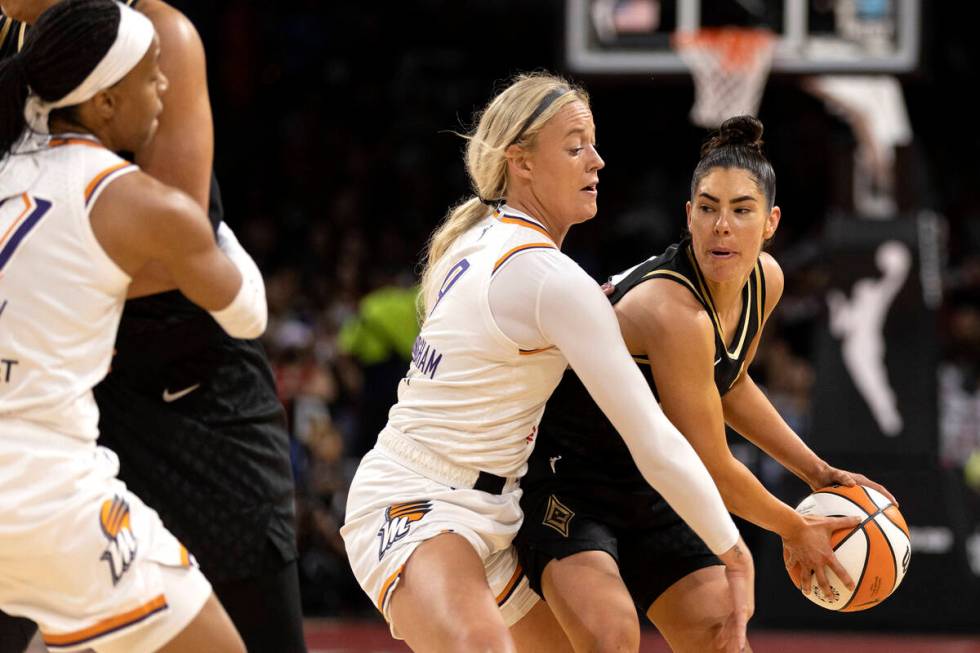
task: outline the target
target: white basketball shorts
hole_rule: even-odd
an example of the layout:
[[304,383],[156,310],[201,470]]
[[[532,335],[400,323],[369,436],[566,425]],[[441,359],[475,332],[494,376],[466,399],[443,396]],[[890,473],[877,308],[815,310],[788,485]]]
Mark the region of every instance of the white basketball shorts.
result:
[[[522,522],[522,513],[519,504],[521,490],[513,484],[498,495],[471,489],[456,489],[407,468],[375,448],[363,458],[353,481],[348,497],[346,522],[341,531],[355,578],[390,624],[389,603],[406,563],[418,545],[449,530],[467,539],[484,562],[488,581],[506,624],[510,626],[518,622],[538,601],[519,565],[512,542]],[[392,636],[401,639],[393,626]]]
[[0,417],[0,608],[11,615],[27,617],[37,623],[45,643],[50,651],[155,651],[183,630],[195,617],[211,594],[211,587],[185,548],[163,525],[158,516],[116,478],[118,458],[107,449],[25,422]]

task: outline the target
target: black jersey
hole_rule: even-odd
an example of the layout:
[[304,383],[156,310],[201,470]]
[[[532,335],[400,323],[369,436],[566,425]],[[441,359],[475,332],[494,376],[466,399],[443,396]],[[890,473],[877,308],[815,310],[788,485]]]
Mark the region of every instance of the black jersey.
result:
[[[93,391],[100,410],[99,443],[119,454],[121,479],[163,518],[165,524],[196,556],[209,579],[217,581],[253,576],[260,571],[269,544],[287,561],[296,558],[293,506],[293,485],[285,414],[277,396],[273,375],[260,342],[230,338],[211,316],[176,290],[127,301],[120,321],[111,372]],[[10,56],[22,47],[27,27],[2,15],[0,19],[0,56]],[[208,216],[216,231],[224,214],[217,181],[212,172]],[[119,0],[134,9],[140,0]]]
[[[120,460],[120,477],[143,500],[158,511],[170,530],[195,554],[209,579],[219,581],[254,575],[261,569],[268,542],[288,561],[296,558],[292,475],[286,419],[264,349],[258,340],[239,340],[228,335],[209,314],[176,290],[126,301],[120,322],[111,372],[94,390],[100,413],[100,443],[118,453]],[[212,171],[208,215],[215,232],[224,216],[218,182]],[[120,0],[135,8],[139,0]]]
[[[647,485],[640,475],[624,442],[573,371],[568,369],[548,402],[539,429],[539,442],[532,457],[549,455],[556,451],[583,460],[593,461],[596,474],[607,483],[624,484],[641,488]],[[685,240],[669,247],[664,253],[612,278],[616,283],[616,289],[610,299],[614,304],[639,284],[652,279],[668,279],[684,286],[695,296],[712,318],[715,332],[715,383],[721,395],[727,394],[745,365],[750,344],[762,325],[765,301],[765,283],[761,262],[758,262],[742,290],[743,309],[730,350],[725,347],[718,316],[705,280],[697,264],[689,241]],[[660,397],[646,356],[634,356],[655,396]]]

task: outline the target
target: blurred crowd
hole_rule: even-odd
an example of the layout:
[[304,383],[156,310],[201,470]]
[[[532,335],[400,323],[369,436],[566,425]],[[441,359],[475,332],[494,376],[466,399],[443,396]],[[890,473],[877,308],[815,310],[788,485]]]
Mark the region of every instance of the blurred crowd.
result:
[[[468,193],[459,136],[471,123],[472,113],[495,91],[495,83],[518,71],[543,68],[562,72],[562,2],[420,0],[412,3],[325,3],[303,0],[283,5],[226,0],[213,3],[174,2],[196,22],[206,42],[217,135],[216,167],[229,221],[266,274],[271,320],[265,340],[290,421],[297,492],[304,607],[309,614],[369,614],[373,609],[350,575],[338,529],[344,518],[345,490],[357,464],[384,422],[416,336],[415,283],[425,239],[450,206]],[[922,73],[904,82],[916,140],[907,153],[906,207],[932,208],[946,218],[945,301],[936,319],[943,360],[938,371],[940,456],[944,465],[960,468],[980,495],[980,183],[976,133],[964,136],[970,103],[952,102],[957,75],[971,75],[977,47],[950,9],[935,8],[928,18],[935,37],[925,36],[927,54]],[[784,219],[771,250],[786,271],[786,293],[767,330],[752,372],[789,423],[805,439],[809,432],[815,372],[813,342],[827,311],[822,297],[828,276],[819,242],[826,217],[847,209],[849,172],[838,165],[855,146],[851,131],[790,79],[772,79],[760,111],[777,177]],[[583,78],[592,95],[601,152],[609,165],[602,175],[599,217],[570,235],[565,250],[598,280],[659,251],[681,235],[690,177],[704,133],[686,122],[693,93],[688,79]],[[780,471],[760,462],[762,478],[775,483]],[[937,101],[950,113],[945,121],[932,118]]]

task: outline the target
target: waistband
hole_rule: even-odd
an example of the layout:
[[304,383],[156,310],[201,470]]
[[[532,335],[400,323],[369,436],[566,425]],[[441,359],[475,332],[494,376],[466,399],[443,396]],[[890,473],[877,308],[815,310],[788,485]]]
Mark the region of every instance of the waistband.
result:
[[411,470],[430,479],[443,483],[455,489],[462,488],[479,490],[498,495],[512,491],[518,487],[519,479],[502,477],[486,472],[458,465],[437,454],[418,442],[390,427],[385,427],[379,435],[376,447],[387,456]]

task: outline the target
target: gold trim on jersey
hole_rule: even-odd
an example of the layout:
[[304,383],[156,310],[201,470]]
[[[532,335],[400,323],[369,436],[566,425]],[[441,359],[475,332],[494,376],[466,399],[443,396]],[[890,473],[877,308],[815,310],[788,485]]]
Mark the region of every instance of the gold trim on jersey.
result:
[[4,16],[0,16],[0,22],[2,22],[2,25],[0,25],[0,49],[3,45],[4,44],[11,25],[13,21],[8,17]]
[[694,294],[700,298],[700,294],[691,281],[685,276],[673,270],[659,269],[655,269],[645,274],[639,281],[643,281],[658,276],[668,276],[676,278],[684,282]]
[[[686,252],[695,272],[698,282],[712,318],[721,337],[723,346],[725,342],[725,334],[723,326],[714,306],[713,300],[690,246],[688,246]],[[744,302],[748,305],[744,306],[740,318],[743,322],[742,332],[737,346],[733,352],[728,349],[727,344],[724,348],[726,355],[731,359],[737,359],[740,355],[746,339],[750,320],[752,297],[751,286],[747,289],[743,287]],[[745,285],[750,285],[752,280],[751,273]]]
[[18,53],[22,49],[26,34],[27,25],[26,23],[22,23],[19,30],[17,47]]
[[758,320],[758,324],[757,331],[761,331],[763,327],[764,313],[764,303],[762,298],[763,284],[763,277],[761,259],[759,259],[754,270],[756,277],[756,288]]
[[543,348],[527,350],[521,349],[519,351],[519,355],[524,356],[534,355],[540,353],[546,352],[557,348],[554,345]]
[[651,365],[648,357],[644,356],[632,355],[632,358],[636,363],[646,365]]
[[729,391],[735,384],[744,374],[748,363],[747,357],[742,363],[740,367],[738,372],[733,379],[728,388]]

